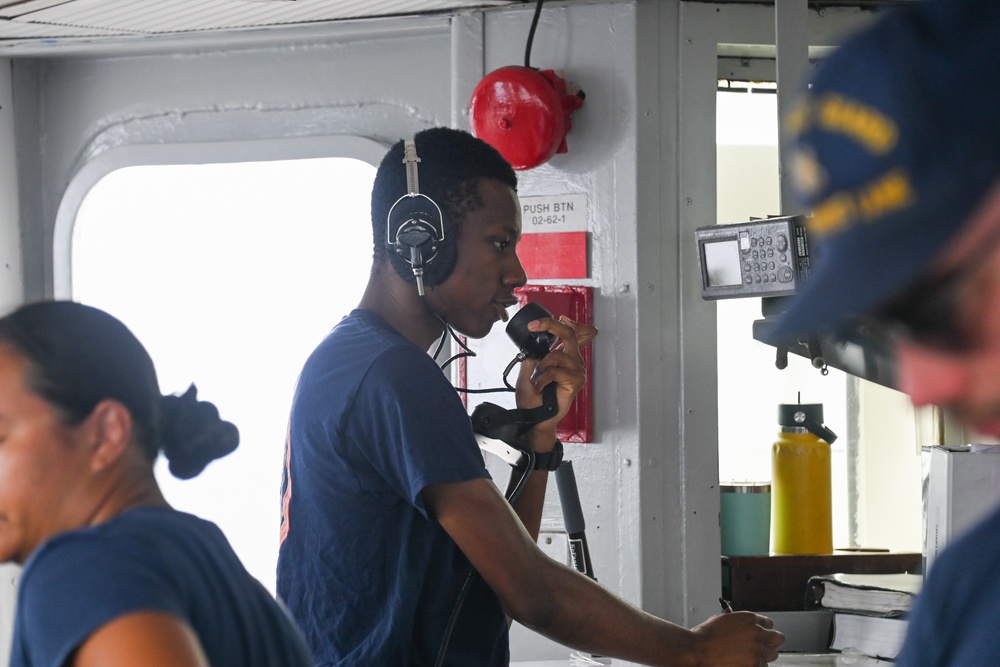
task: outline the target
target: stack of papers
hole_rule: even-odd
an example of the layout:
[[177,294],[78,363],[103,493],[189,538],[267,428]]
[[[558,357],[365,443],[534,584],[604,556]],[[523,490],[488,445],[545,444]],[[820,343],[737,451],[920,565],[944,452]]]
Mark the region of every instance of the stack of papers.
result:
[[895,574],[857,574],[840,573],[813,577],[809,581],[810,592],[816,604],[822,607],[834,610],[845,610],[883,616],[899,616],[908,613],[922,585],[922,576],[918,574],[903,573]]
[[870,616],[846,613],[835,613],[834,618],[834,635],[830,645],[831,649],[843,651],[850,653],[855,651],[870,657],[892,660],[897,656],[901,648],[906,634],[907,624],[906,618]]
[[[908,573],[888,574],[865,574],[840,573],[810,577],[808,584],[807,599],[816,605],[834,611],[834,626],[830,649],[843,651],[844,663],[858,666],[877,665],[886,660],[893,660],[901,649],[907,628],[907,617],[921,588],[923,579],[921,575]],[[851,657],[855,662],[846,662]]]

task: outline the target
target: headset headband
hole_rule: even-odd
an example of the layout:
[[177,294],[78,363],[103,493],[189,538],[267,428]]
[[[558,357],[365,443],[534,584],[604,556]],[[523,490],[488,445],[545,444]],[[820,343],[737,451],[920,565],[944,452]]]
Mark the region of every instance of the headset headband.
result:
[[406,171],[407,190],[409,195],[415,195],[420,193],[419,186],[418,165],[421,161],[417,155],[415,143],[412,139],[404,140],[404,156],[403,161]]

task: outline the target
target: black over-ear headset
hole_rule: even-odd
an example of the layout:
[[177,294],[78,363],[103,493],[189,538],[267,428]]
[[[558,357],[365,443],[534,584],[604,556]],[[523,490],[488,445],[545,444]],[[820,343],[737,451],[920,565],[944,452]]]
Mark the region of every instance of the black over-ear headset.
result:
[[387,219],[387,235],[386,242],[390,261],[398,274],[416,284],[419,296],[424,296],[424,286],[436,286],[447,277],[454,263],[455,247],[453,233],[437,203],[419,191],[418,164],[421,160],[417,155],[415,143],[412,139],[404,141],[404,163],[406,171],[407,193],[398,199],[390,209]]

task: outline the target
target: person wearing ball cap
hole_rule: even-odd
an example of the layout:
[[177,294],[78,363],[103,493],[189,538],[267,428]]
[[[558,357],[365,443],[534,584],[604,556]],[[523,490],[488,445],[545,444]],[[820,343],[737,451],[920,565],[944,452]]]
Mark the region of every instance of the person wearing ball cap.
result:
[[[767,336],[768,342],[784,345],[814,334],[836,334],[857,323],[886,336],[896,358],[898,388],[910,395],[915,405],[937,404],[978,432],[1000,437],[1000,88],[994,84],[1000,58],[1000,4],[992,0],[934,0],[890,8],[869,27],[852,36],[819,68],[800,104],[784,122],[792,145],[790,162],[797,195],[811,214],[806,223],[815,258],[806,286],[791,301]],[[1000,653],[1000,639],[993,621],[1000,613],[1000,514],[998,510],[936,560],[911,618],[898,666],[977,665]]]
[[[988,1],[921,2],[887,11],[875,25],[849,39],[820,69],[800,103],[784,122],[792,147],[789,161],[797,196],[811,214],[806,223],[815,255],[809,279],[771,333],[772,340],[788,340],[809,333],[833,331],[856,315],[878,315],[909,287],[935,281],[949,272],[948,251],[982,218],[1000,179],[1000,89],[987,83],[1000,59],[1000,43],[995,32],[1000,22],[1000,7]],[[908,325],[921,340],[927,323],[909,322],[904,315],[897,324]],[[951,264],[963,264],[968,258],[959,253]]]

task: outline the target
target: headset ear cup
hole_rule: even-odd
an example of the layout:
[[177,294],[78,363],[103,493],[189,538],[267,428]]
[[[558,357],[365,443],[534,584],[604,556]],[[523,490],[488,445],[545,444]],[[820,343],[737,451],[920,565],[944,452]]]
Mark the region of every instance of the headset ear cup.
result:
[[401,247],[394,241],[400,228],[407,218],[404,217],[402,221],[394,223],[394,215],[390,212],[389,223],[389,235],[385,247],[386,253],[393,268],[400,276],[409,282],[415,283],[415,279],[409,259],[409,254],[404,254]]
[[442,212],[435,202],[425,195],[416,194],[402,196],[390,210],[387,222],[386,252],[396,273],[411,283],[416,282],[411,261],[411,249],[418,246],[423,259],[423,283],[428,287],[440,284],[450,273],[455,259],[455,242],[452,229],[447,223]]
[[437,244],[437,254],[434,259],[425,269],[424,283],[429,287],[437,286],[446,280],[453,268],[456,255],[456,240],[454,236],[454,229],[442,217],[442,228],[444,232],[444,239]]
[[387,216],[386,251],[396,272],[406,280],[417,285],[419,295],[423,296],[425,288],[437,285],[444,281],[451,272],[456,253],[453,232],[438,204],[425,194],[420,193],[418,167],[421,160],[417,154],[415,140],[405,140],[403,145],[407,192],[394,203]]

